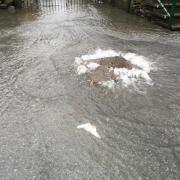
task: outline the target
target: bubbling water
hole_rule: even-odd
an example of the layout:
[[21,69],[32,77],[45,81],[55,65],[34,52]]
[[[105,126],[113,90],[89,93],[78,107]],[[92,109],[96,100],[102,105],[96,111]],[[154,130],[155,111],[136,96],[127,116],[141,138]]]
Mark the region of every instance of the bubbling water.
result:
[[[75,64],[77,74],[80,75],[87,74],[91,76],[94,75],[98,76],[97,70],[104,69],[104,72],[102,71],[105,75],[104,74],[104,78],[96,78],[96,83],[101,86],[110,88],[110,89],[114,88],[116,84],[120,82],[121,83],[123,87],[127,87],[136,83],[142,82],[149,85],[153,85],[152,80],[149,75],[152,69],[152,63],[148,61],[145,57],[138,55],[134,53],[129,53],[117,52],[111,49],[107,50],[98,49],[92,54],[83,55],[80,57],[76,57],[75,59],[74,66]],[[125,64],[121,67],[116,66],[118,67],[112,65],[114,63],[115,64],[120,63],[121,60],[121,65],[123,60]],[[110,71],[111,73],[111,79],[105,77]],[[99,71],[99,76],[101,76],[101,71],[100,73]],[[91,82],[95,80],[91,78]],[[109,63],[111,65],[113,66],[109,67]],[[107,73],[104,73],[105,71],[105,69]],[[108,64],[108,68],[107,65]]]

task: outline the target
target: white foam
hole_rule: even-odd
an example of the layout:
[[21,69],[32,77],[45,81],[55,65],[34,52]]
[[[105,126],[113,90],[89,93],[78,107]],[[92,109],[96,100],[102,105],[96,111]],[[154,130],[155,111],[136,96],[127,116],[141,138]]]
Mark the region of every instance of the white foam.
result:
[[77,68],[77,74],[79,75],[86,74],[88,70],[86,66],[84,65],[79,65]]
[[137,66],[142,69],[148,73],[149,73],[151,69],[151,65],[144,56],[141,56],[134,53],[122,53],[122,55],[121,53],[122,57],[129,61],[130,63]]
[[87,64],[87,66],[90,71],[94,70],[101,65],[98,64],[93,62],[91,62]]
[[130,70],[125,68],[115,68],[114,71],[114,75],[115,75],[117,80],[122,80],[124,86],[127,86],[134,83],[136,81],[141,79],[145,79],[143,80],[146,81],[149,85],[151,81],[152,81],[147,72],[143,70],[134,68]]
[[77,57],[76,56],[74,64],[78,66],[82,64],[83,62],[83,60],[81,58]]
[[124,58],[129,60],[130,59],[131,59],[137,55],[134,53],[124,53],[126,54],[122,54]]
[[108,81],[102,81],[98,83],[100,85],[104,87],[108,87],[109,89],[113,89],[115,85],[115,84],[114,80],[110,80]]
[[96,50],[94,54],[84,55],[81,56],[81,59],[85,60],[84,61],[96,59],[102,58],[109,57],[119,56],[120,54],[120,52],[117,52],[113,50],[105,50],[99,49],[97,50]]
[[98,138],[101,138],[99,134],[96,129],[96,126],[93,125],[89,123],[85,123],[87,124],[82,124],[76,127],[79,129],[83,129],[89,132],[93,135]]

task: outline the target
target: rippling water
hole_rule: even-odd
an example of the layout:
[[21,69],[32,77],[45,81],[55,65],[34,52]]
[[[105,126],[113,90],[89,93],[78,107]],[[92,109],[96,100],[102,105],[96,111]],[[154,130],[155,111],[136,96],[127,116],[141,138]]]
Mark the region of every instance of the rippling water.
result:
[[[19,10],[14,14],[1,10],[0,15],[0,179],[15,180],[30,179],[65,179],[76,179],[135,180],[180,180],[180,75],[179,71],[180,63],[180,33],[168,31],[145,20],[126,13],[108,5],[85,1],[71,1],[59,0],[58,6],[47,6],[42,0],[38,2],[38,8],[31,10]],[[130,88],[120,88],[113,91],[108,89],[89,85],[85,78],[78,77],[73,66],[74,58],[93,52],[99,48],[125,52],[132,52],[147,57],[153,64],[155,70],[149,73],[154,83],[154,86],[143,86],[140,92]],[[79,124],[92,123],[96,128],[102,139],[98,139],[87,132],[76,129]]]

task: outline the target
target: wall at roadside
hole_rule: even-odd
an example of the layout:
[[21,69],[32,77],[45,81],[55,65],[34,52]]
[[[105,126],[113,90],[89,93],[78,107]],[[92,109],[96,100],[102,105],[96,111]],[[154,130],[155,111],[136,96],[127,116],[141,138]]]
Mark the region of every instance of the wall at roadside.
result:
[[15,3],[16,7],[21,8],[22,7],[26,7],[24,8],[29,7],[33,4],[34,0],[10,0],[13,1]]
[[119,7],[124,10],[128,10],[128,8],[130,0],[104,0],[104,2],[106,2],[111,3],[111,4]]

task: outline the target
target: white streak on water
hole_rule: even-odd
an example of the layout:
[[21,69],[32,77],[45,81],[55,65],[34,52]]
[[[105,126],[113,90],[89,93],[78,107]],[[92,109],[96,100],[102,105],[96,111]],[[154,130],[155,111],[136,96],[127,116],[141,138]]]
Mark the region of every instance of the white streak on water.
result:
[[96,126],[93,125],[89,123],[85,123],[87,124],[82,124],[76,127],[79,129],[83,129],[95,136],[95,137],[100,138],[101,138],[99,134],[96,129]]

